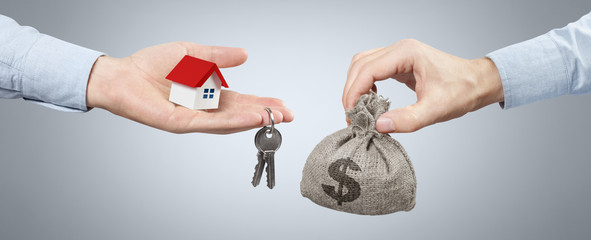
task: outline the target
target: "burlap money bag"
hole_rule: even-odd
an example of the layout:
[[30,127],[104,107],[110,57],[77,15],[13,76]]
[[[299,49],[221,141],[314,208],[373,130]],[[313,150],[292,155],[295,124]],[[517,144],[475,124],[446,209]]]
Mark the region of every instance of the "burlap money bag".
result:
[[378,215],[387,214],[399,211],[409,211],[415,206],[416,186],[416,180],[411,161],[400,143],[387,134],[383,134],[376,131],[375,122],[380,115],[388,110],[390,104],[387,100],[373,92],[362,96],[357,102],[355,107],[346,113],[351,121],[351,125],[328,136],[321,141],[309,155],[304,168],[300,187],[303,196],[322,206],[340,211],[365,215]]

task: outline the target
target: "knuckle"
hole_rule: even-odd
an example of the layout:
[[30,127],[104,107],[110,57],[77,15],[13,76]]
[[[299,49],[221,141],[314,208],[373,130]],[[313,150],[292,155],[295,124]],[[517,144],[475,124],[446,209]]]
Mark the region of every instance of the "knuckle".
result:
[[272,103],[274,106],[283,107],[285,106],[285,102],[283,100],[274,98],[270,100],[272,101]]
[[418,40],[410,38],[406,39],[404,39],[399,42],[401,45],[405,45],[412,46],[416,45],[420,42]]
[[400,48],[406,50],[415,50],[421,47],[422,45],[423,44],[419,41],[415,39],[409,38],[411,39],[403,39],[396,43],[391,46],[393,48]]
[[364,55],[363,53],[359,53],[355,54],[352,58],[351,62],[354,63],[360,60]]
[[186,41],[177,41],[174,43],[180,44],[178,45],[184,46],[188,45],[188,42]]
[[409,115],[406,117],[410,118],[408,120],[408,129],[410,132],[414,132],[420,129],[424,126],[423,118],[420,115],[416,110],[416,109],[410,106],[407,107]]

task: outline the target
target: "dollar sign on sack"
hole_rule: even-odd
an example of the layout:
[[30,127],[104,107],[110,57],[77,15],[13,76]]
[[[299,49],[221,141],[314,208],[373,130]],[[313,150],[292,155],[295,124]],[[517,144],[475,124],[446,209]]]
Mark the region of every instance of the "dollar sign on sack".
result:
[[[342,205],[343,202],[351,202],[357,199],[360,195],[360,184],[351,177],[346,174],[347,168],[356,171],[361,171],[360,167],[353,161],[348,158],[343,158],[335,161],[336,162],[331,163],[328,169],[328,173],[330,177],[339,182],[338,187],[336,191],[334,186],[323,184],[321,185],[325,193],[332,198],[336,200],[338,205]],[[343,187],[347,187],[347,193],[343,195]]]

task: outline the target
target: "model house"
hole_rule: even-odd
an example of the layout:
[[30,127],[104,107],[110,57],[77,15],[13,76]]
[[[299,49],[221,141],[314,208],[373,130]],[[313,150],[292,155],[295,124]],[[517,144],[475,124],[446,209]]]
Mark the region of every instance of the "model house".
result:
[[174,68],[165,79],[172,80],[169,101],[173,102],[191,109],[217,109],[221,92],[221,87],[229,88],[219,69],[215,63],[203,60],[186,55]]

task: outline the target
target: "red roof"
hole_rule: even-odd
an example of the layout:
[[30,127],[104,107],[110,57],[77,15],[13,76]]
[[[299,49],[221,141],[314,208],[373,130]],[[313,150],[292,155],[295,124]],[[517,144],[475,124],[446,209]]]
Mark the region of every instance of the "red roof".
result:
[[194,88],[202,86],[211,75],[215,72],[221,81],[221,85],[228,88],[227,84],[219,69],[215,63],[207,61],[186,55],[181,59],[181,60],[168,75],[166,79],[189,86]]

